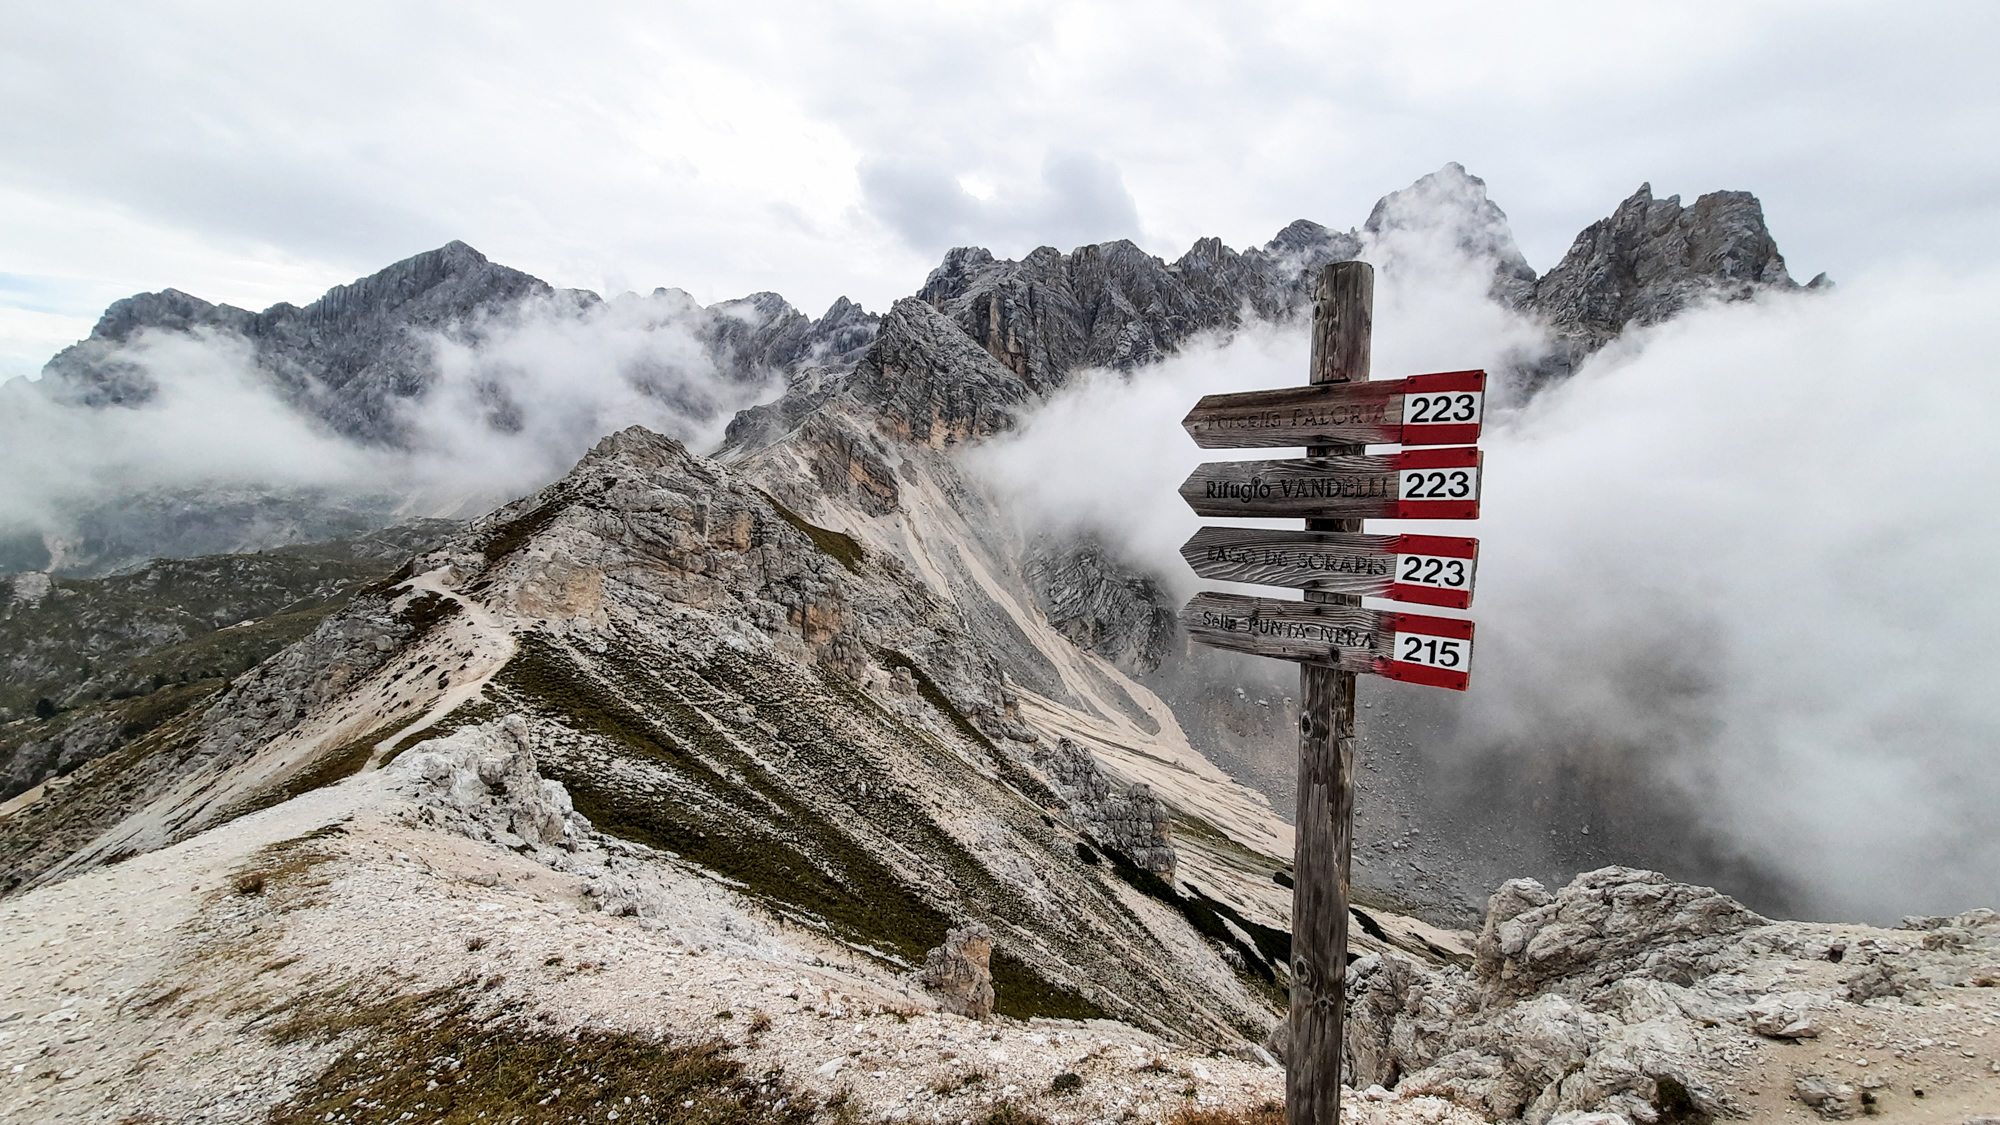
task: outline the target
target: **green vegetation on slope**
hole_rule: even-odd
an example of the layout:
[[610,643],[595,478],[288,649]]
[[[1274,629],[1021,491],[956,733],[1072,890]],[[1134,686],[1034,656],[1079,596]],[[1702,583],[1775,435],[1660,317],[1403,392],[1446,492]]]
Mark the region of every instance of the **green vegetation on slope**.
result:
[[271,1034],[280,1043],[340,1040],[344,1049],[304,1088],[269,1114],[270,1125],[418,1121],[466,1125],[533,1125],[602,1120],[606,1107],[615,1107],[617,1121],[634,1125],[810,1125],[816,1108],[814,1098],[771,1075],[753,1079],[720,1041],[665,1041],[624,1031],[585,1029],[569,1035],[541,1029],[517,1017],[494,1017],[480,1009],[476,994],[463,986],[366,1004],[339,994],[300,1004]]
[[567,509],[569,502],[567,497],[558,496],[515,518],[492,529],[488,539],[482,549],[485,559],[490,563],[498,561],[527,543],[533,536],[551,523]]
[[104,756],[82,764],[70,774],[59,799],[43,799],[0,821],[0,896],[8,895],[100,834],[111,818],[122,814],[138,793],[173,764],[196,739],[199,718],[225,685],[208,680],[156,693],[132,704],[171,710],[171,715]]
[[760,488],[758,491],[780,517],[811,540],[820,551],[832,557],[851,572],[857,573],[865,555],[859,543],[847,534],[818,526],[805,520]]
[[[544,774],[564,783],[577,807],[600,830],[684,856],[738,883],[771,906],[913,966],[942,941],[952,922],[823,811],[742,749],[728,723],[693,705],[630,654],[601,657],[587,671],[559,642],[531,633],[521,638],[519,653],[494,679],[501,691],[581,732],[597,737],[669,784],[642,787],[625,772],[555,754],[539,763]],[[894,835],[902,850],[940,866],[939,879],[997,911],[1022,912],[1016,893],[1003,885],[861,756],[843,752],[841,731],[823,721],[795,681],[782,682],[724,648],[697,675],[710,679],[717,698],[744,699],[755,713],[746,726],[767,722],[793,753],[800,772],[853,784],[847,800],[868,823]],[[1000,951],[993,960],[997,1010],[1019,1017],[1093,1018],[1105,1014],[1096,1004],[1039,976],[1030,966]],[[591,672],[619,677],[615,691]]]
[[[46,593],[32,604],[0,595],[0,712],[30,714],[39,698],[67,706],[146,693],[167,684],[236,676],[303,635],[362,587],[386,574],[392,565],[381,560],[309,554],[302,549],[288,553],[244,554],[157,561],[134,573],[91,579],[55,577]],[[10,588],[23,578],[0,581]],[[338,556],[338,544],[324,549]]]

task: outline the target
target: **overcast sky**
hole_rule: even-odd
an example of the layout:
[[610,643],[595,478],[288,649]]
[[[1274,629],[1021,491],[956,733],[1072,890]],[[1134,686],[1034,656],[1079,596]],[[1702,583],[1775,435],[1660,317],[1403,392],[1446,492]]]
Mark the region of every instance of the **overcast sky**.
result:
[[876,309],[915,289],[946,246],[978,242],[1006,255],[1126,236],[1169,258],[1206,234],[1244,248],[1299,217],[1357,226],[1377,197],[1453,160],[1486,179],[1538,271],[1554,265],[1577,232],[1647,180],[1660,196],[1732,188],[1757,192],[1795,275],[1847,277],[1913,256],[1960,268],[1992,260],[2000,244],[2000,84],[1991,80],[2000,9],[1995,3],[1368,4],[1192,3],[611,3],[41,3],[0,0],[0,377],[33,371],[118,296],[170,286],[251,308],[311,300],[328,287],[455,238],[556,284],[606,290],[679,286],[706,301],[772,288],[814,314],[844,293]]

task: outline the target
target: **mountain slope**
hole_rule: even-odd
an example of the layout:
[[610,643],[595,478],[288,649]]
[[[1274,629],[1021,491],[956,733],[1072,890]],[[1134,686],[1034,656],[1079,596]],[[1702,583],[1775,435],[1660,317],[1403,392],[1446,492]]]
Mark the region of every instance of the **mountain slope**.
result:
[[[1284,958],[1249,918],[1213,942],[1194,936],[1177,895],[1147,897],[1141,868],[1126,866],[1105,817],[1057,794],[997,663],[974,643],[951,603],[932,597],[896,554],[807,522],[724,466],[694,458],[669,440],[634,429],[608,439],[565,480],[488,518],[441,550],[420,556],[402,587],[363,596],[294,649],[257,669],[146,755],[92,762],[59,796],[21,810],[7,825],[9,867],[56,877],[198,833],[328,776],[329,762],[357,769],[416,737],[504,711],[524,716],[543,765],[600,829],[683,856],[792,915],[890,961],[913,965],[960,919],[979,920],[1000,934],[996,979],[1003,1011],[1060,1015],[1112,1012],[1145,1025],[1205,1037],[1260,1036],[1270,1012],[1257,990]],[[1274,852],[1282,825],[1212,769],[1180,779],[1178,796],[1210,789],[1262,816]],[[1274,862],[1217,832],[1216,849],[1267,882]],[[1218,869],[1202,875],[1207,895],[1243,899],[1219,881],[1242,877]]]
[[[561,481],[504,508],[319,624],[312,634],[13,813],[0,831],[8,887],[37,884],[168,843],[385,761],[423,738],[506,712],[525,716],[555,775],[599,824],[682,855],[883,956],[911,964],[961,916],[993,925],[1027,992],[1053,1004],[1095,1005],[1198,1034],[1246,1034],[1269,1017],[1262,991],[1282,978],[1289,830],[1245,765],[1288,737],[1290,712],[1249,691],[1289,669],[1247,673],[1223,654],[1186,652],[1158,586],[1125,572],[1091,542],[1027,544],[1002,506],[959,469],[956,448],[1005,431],[1082,363],[1143,364],[1201,329],[1292,310],[1311,268],[1360,242],[1298,223],[1262,250],[1240,256],[1206,243],[1172,266],[1120,244],[1007,264],[963,252],[878,321],[839,307],[810,331],[865,350],[838,364],[794,366],[786,395],[744,417],[714,462],[636,428],[608,438]],[[1496,292],[1521,293],[1523,267],[1478,181],[1450,168],[1378,207],[1372,230],[1410,223],[1440,197],[1458,218],[1440,228],[1493,260]],[[340,325],[409,291],[457,301],[429,266],[330,299],[312,316]],[[1401,922],[1377,939],[1437,957],[1450,940]],[[1397,828],[1395,800],[1372,800],[1363,843],[1386,840]],[[1131,634],[1093,629],[1109,608],[1137,619]],[[1456,887],[1410,894],[1459,916]],[[1647,253],[1649,236],[1611,244],[1611,256]],[[1283,800],[1288,778],[1258,779]]]

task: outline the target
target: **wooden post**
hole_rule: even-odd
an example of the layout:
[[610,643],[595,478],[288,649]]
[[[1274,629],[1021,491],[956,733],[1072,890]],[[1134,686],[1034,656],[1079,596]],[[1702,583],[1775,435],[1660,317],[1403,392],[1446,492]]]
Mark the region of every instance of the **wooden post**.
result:
[[[1355,674],[1306,663],[1301,670],[1301,737],[1297,792],[1290,1030],[1287,1077],[1287,1125],[1339,1125],[1339,1108],[1354,795]],[[1349,261],[1326,266],[1315,294],[1310,383],[1364,382],[1369,378],[1373,271],[1367,262]],[[1361,532],[1360,519],[1307,519],[1308,531]],[[1339,456],[1366,452],[1363,446],[1309,446],[1307,456]],[[1307,591],[1305,600],[1359,606],[1360,596]]]

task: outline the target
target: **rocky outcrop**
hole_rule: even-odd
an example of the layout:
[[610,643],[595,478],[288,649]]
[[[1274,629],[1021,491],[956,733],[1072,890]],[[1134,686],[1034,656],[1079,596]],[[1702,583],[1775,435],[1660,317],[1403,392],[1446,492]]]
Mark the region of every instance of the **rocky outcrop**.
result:
[[1171,883],[1178,858],[1172,845],[1171,810],[1144,784],[1116,785],[1088,752],[1068,738],[1058,738],[1053,744],[1042,742],[1035,745],[1034,762],[1048,777],[1092,838],[1102,846],[1114,847],[1143,869],[1154,872]]
[[1132,671],[1149,672],[1158,667],[1174,646],[1178,628],[1176,608],[1159,582],[1109,554],[1096,540],[1043,536],[1032,543],[1022,565],[1023,576],[1050,624],[1075,644]]
[[[1742,1115],[1729,1079],[1767,1040],[1816,1038],[1828,1020],[1858,1004],[1895,1004],[1854,983],[1900,975],[1921,992],[1976,982],[1979,965],[2000,950],[2000,915],[1982,910],[1938,921],[1948,939],[1899,941],[1885,931],[1765,920],[1711,889],[1681,884],[1654,872],[1615,867],[1585,873],[1553,895],[1531,880],[1512,880],[1494,892],[1471,970],[1429,967],[1393,953],[1368,954],[1349,966],[1346,1050],[1354,1084],[1379,1083],[1404,1095],[1437,1094],[1496,1119],[1544,1125],[1574,1113],[1617,1113],[1626,1121],[1687,1120]],[[1851,1088],[1808,1082],[1797,1096],[1828,1117],[1859,1105]]]
[[975,923],[950,930],[943,944],[929,951],[917,977],[918,983],[935,997],[944,1010],[975,1019],[983,1019],[992,1014],[995,997],[990,966],[994,935],[987,927]]
[[464,728],[450,735],[418,744],[399,756],[389,768],[396,783],[420,808],[414,820],[475,839],[515,849],[572,848],[590,832],[590,822],[575,812],[570,796],[560,783],[543,777],[538,771],[528,725],[518,714],[498,721]]
[[1534,880],[1512,880],[1493,895],[1477,946],[1476,974],[1495,997],[1525,996],[1547,989],[1587,991],[1639,973],[1681,985],[1704,973],[1704,964],[1745,929],[1769,922],[1714,890],[1680,884],[1653,873],[1614,867],[1581,874],[1557,896],[1547,895]]
[[[1767,227],[1759,200],[1749,192],[1723,191],[1701,195],[1692,207],[1683,207],[1678,195],[1656,200],[1645,183],[1611,214],[1582,230],[1563,259],[1534,285],[1531,305],[1558,339],[1558,375],[1630,326],[1660,323],[1701,300],[1740,300],[1764,291],[1798,289]],[[1811,284],[1824,284],[1824,274]]]
[[917,298],[900,299],[883,319],[880,335],[848,380],[848,389],[858,401],[874,409],[881,430],[898,438],[939,448],[1011,429],[1017,413],[1034,395],[1021,376],[996,362],[947,319]]

